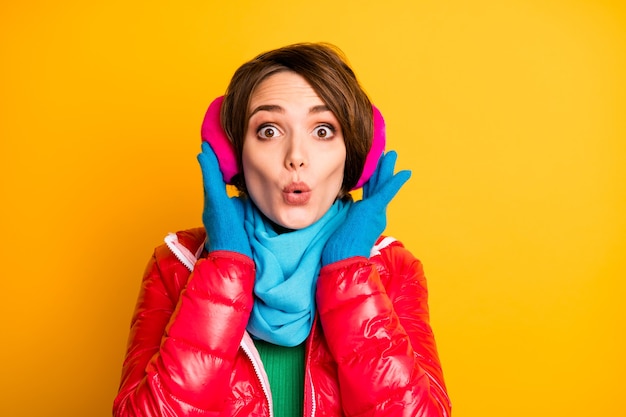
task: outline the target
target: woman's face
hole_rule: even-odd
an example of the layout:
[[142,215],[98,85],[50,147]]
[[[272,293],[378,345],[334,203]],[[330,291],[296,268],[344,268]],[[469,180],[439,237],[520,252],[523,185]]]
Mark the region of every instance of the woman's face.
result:
[[346,155],[346,149],[340,125],[337,119],[303,77],[293,72],[283,71],[270,76],[258,85],[250,100],[248,127],[244,139],[242,159],[244,177],[249,196],[263,214],[275,223],[289,229],[301,229],[313,224],[325,214],[337,197],[342,185]]

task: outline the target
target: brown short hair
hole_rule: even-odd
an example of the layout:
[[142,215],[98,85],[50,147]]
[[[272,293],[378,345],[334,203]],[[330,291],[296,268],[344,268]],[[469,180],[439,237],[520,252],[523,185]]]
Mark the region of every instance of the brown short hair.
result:
[[[346,194],[355,186],[362,172],[366,158],[372,143],[373,129],[372,107],[369,98],[359,84],[353,71],[349,66],[342,52],[335,46],[323,43],[299,43],[266,52],[247,62],[237,69],[227,89],[221,109],[221,123],[229,139],[233,143],[239,167],[239,173],[243,172],[241,159],[249,115],[249,104],[252,94],[260,83],[269,76],[282,71],[293,71],[304,78],[333,113],[340,123],[346,147],[346,160],[341,194]],[[241,192],[246,192],[243,174],[238,174],[233,178],[233,182]]]

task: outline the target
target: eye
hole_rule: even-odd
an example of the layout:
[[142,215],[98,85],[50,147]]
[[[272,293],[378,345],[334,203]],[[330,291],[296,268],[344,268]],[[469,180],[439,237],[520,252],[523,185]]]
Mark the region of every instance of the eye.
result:
[[320,125],[314,129],[314,134],[317,138],[324,139],[329,139],[333,137],[334,135],[335,130],[333,126],[329,125]]
[[257,136],[262,139],[269,139],[274,138],[281,135],[279,131],[275,126],[271,125],[262,125],[257,131]]

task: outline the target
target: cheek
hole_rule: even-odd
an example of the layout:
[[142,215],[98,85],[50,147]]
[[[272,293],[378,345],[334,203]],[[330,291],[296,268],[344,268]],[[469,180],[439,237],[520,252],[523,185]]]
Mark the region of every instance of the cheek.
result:
[[334,168],[331,175],[340,177],[339,181],[342,182],[345,173],[346,161],[346,153],[345,147],[339,152],[338,152],[332,164]]
[[253,151],[248,148],[244,145],[242,156],[242,169],[244,178],[247,185],[248,185],[249,181],[254,179],[258,170],[257,163],[257,159],[253,157]]
[[256,169],[256,165],[258,164],[259,160],[259,150],[254,146],[254,142],[246,138],[244,141],[242,148],[242,157],[241,155],[242,163],[242,167],[245,174],[248,170],[250,172]]
[[327,187],[327,195],[331,195],[335,198],[342,195],[341,189],[342,189],[345,172],[345,153],[334,154],[331,159],[327,154],[325,161],[327,167],[326,174],[326,178],[325,182]]
[[252,146],[247,146],[244,144],[242,155],[242,167],[244,179],[248,192],[252,195],[258,195],[262,193],[265,182],[271,177],[271,171],[270,171],[272,164],[268,156],[264,155],[262,156],[260,152]]
[[242,161],[242,169],[244,173],[249,170],[250,170],[250,164],[252,159],[250,157],[251,151],[250,153],[249,147],[247,147],[244,142],[244,144],[242,148],[241,163]]

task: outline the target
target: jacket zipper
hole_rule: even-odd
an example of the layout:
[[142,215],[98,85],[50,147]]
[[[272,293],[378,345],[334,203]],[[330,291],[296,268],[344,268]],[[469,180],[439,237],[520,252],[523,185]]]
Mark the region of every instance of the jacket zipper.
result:
[[[313,417],[315,416],[316,411],[315,388],[313,384],[313,379],[311,373],[311,365],[310,367],[311,356],[310,352],[312,341],[313,335],[315,331],[317,324],[317,316],[314,320],[309,337],[308,344],[306,352],[306,362],[305,393],[306,395],[306,388],[310,389],[309,398],[311,402],[310,407],[311,412],[310,416]],[[305,403],[305,408],[304,413],[306,413],[306,400]]]
[[309,386],[310,391],[311,409],[311,417],[314,417],[316,412],[316,411],[315,390],[312,382],[312,378],[310,374],[310,369],[311,368],[307,369],[307,382]]
[[[175,256],[185,267],[191,271],[193,271],[195,263],[197,260],[199,254],[194,254],[188,249],[184,246],[178,242],[178,236],[174,233],[170,233],[165,237],[164,241],[170,250]],[[199,249],[200,252],[204,244]]]
[[273,402],[271,397],[271,393],[261,370],[262,366],[261,362],[256,360],[250,348],[246,343],[246,339],[250,339],[246,332],[240,344],[240,346],[248,358],[252,365],[258,380],[260,383],[266,399],[268,406],[270,417],[273,417]]

